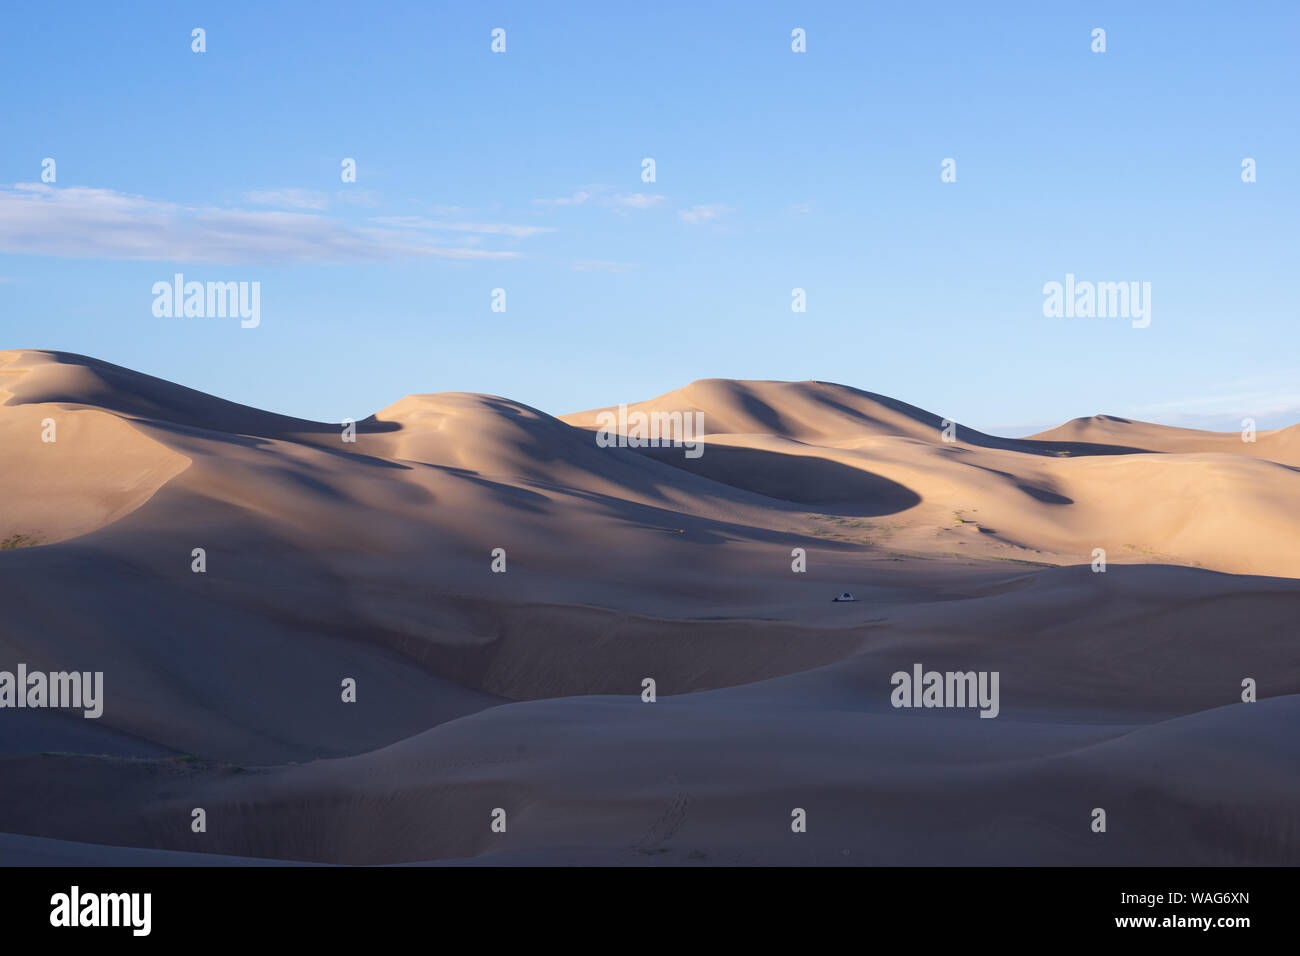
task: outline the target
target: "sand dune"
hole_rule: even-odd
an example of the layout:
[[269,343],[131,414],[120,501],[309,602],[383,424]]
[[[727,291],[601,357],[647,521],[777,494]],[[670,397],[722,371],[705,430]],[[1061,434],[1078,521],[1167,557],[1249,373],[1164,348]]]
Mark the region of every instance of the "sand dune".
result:
[[1144,450],[1165,453],[1207,453],[1241,455],[1260,458],[1291,466],[1300,466],[1300,425],[1256,432],[1253,441],[1244,440],[1241,432],[1221,433],[1152,424],[1103,415],[1076,419],[1050,430],[1031,436],[1030,440],[1046,442],[1080,442],[1107,443],[1120,441],[1139,444]]
[[[1243,443],[1240,435],[1196,432],[1105,417],[1079,420],[1027,439],[1001,439],[959,426],[943,441],[943,418],[877,395],[828,383],[728,382],[709,380],[630,407],[628,412],[702,412],[710,452],[693,460],[664,447],[645,451],[655,459],[745,490],[844,514],[888,518],[888,544],[900,550],[1073,564],[1092,562],[1094,549],[1104,549],[1108,562],[1179,564],[1239,573],[1300,577],[1300,554],[1289,543],[1300,539],[1300,515],[1287,503],[1300,500],[1300,472],[1294,468],[1300,426],[1259,434],[1257,443]],[[602,409],[565,417],[570,424],[592,430]]]
[[[927,863],[938,862],[1299,862],[1295,736],[1300,668],[1293,635],[1300,604],[1299,426],[1259,434],[1257,441],[1103,417],[1077,420],[1028,439],[1003,439],[959,426],[946,442],[943,417],[882,396],[831,383],[700,381],[629,410],[702,413],[706,445],[697,459],[676,448],[599,447],[598,409],[558,418],[505,398],[456,393],[409,396],[345,429],[253,409],[78,355],[33,351],[0,352],[0,436],[3,440],[0,665],[104,671],[108,701],[102,719],[0,709],[0,825],[14,854],[94,854],[84,844],[322,862],[490,861]],[[937,668],[999,670],[1005,694],[998,719],[891,708],[889,674],[918,661]],[[1113,806],[1118,823],[1103,842],[1086,825],[1093,805]],[[190,833],[188,809],[203,804],[215,822],[204,835]],[[798,838],[788,828],[795,805],[816,822]],[[1260,704],[1239,704],[1242,678],[1258,680]],[[494,807],[511,814],[506,835],[487,828]],[[341,680],[357,680],[357,703],[340,701]],[[643,678],[656,680],[659,701],[641,702]],[[806,551],[807,572],[791,572],[794,548]],[[1106,574],[1090,570],[1096,548],[1106,550]],[[496,548],[506,551],[506,573],[491,570]],[[46,418],[56,423],[57,442],[41,441]],[[192,571],[194,548],[204,549],[206,572]]]

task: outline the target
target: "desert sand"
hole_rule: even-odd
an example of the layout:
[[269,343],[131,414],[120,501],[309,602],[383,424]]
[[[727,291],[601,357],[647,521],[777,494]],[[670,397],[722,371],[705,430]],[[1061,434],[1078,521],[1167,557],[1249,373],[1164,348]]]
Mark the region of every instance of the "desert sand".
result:
[[[348,864],[871,864],[1226,865],[1300,863],[1300,425],[1242,438],[1096,415],[1020,440],[959,427],[944,441],[944,416],[842,384],[704,379],[627,410],[703,413],[704,449],[600,447],[600,409],[557,417],[502,397],[455,393],[408,396],[356,424],[356,442],[342,440],[343,426],[278,416],[69,352],[0,351],[0,666],[104,672],[105,713],[95,721],[65,711],[0,709],[0,862],[172,865],[266,861]],[[1001,674],[1001,713],[891,707],[891,674],[919,662],[928,668]],[[1106,809],[1107,832],[1092,832],[1093,808]],[[193,808],[206,810],[207,832],[191,831]],[[793,809],[806,810],[807,832],[791,832]],[[1259,701],[1241,702],[1245,678],[1257,682]],[[341,701],[343,679],[356,680],[356,702]],[[507,571],[493,572],[493,549],[505,549]],[[642,701],[643,679],[655,680],[657,701]],[[194,548],[205,550],[206,572],[192,571]],[[793,549],[804,549],[806,572],[792,571]]]

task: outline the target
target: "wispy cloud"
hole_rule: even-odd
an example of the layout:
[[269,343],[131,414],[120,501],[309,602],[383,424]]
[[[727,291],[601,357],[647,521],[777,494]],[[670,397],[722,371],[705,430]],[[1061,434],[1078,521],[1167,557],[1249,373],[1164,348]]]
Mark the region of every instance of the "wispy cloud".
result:
[[589,272],[624,273],[636,268],[636,264],[596,260],[582,259],[573,261],[573,267],[576,271]]
[[1153,413],[1198,414],[1208,410],[1219,411],[1234,411],[1250,409],[1275,410],[1300,406],[1300,393],[1293,388],[1283,385],[1272,389],[1252,389],[1225,392],[1220,390],[1208,395],[1187,396],[1163,402],[1141,406],[1141,411]]
[[378,207],[381,203],[378,194],[368,190],[348,186],[337,190],[332,198],[331,202],[339,205],[367,207]]
[[[1260,431],[1289,427],[1300,422],[1300,395],[1291,383],[1297,375],[1293,372],[1280,375],[1275,388],[1251,388],[1252,382],[1227,383],[1202,395],[1180,397],[1162,402],[1088,410],[1092,413],[1112,414],[1134,420],[1178,427],[1224,432],[1239,432],[1245,419],[1252,419]],[[1021,437],[1050,429],[1067,420],[1063,416],[1060,420],[987,427],[985,431],[1010,437]]]
[[373,217],[370,221],[381,225],[403,228],[474,233],[488,235],[505,235],[517,238],[527,238],[535,235],[558,231],[552,227],[531,226],[491,223],[457,222],[413,216],[391,216],[389,217]]
[[588,204],[616,210],[631,209],[642,210],[652,208],[663,202],[666,198],[663,194],[645,193],[623,193],[608,185],[596,184],[581,187],[570,196],[544,199],[534,199],[532,203],[544,208],[554,208],[584,205]]
[[245,200],[256,205],[260,205],[317,210],[324,210],[330,202],[326,194],[298,188],[283,188],[271,190],[251,191],[244,193]]
[[533,204],[545,207],[558,207],[582,205],[592,198],[592,192],[587,189],[581,189],[566,197],[534,199]]
[[709,205],[696,205],[686,210],[680,210],[677,215],[683,222],[695,224],[706,222],[718,218],[729,209],[723,205],[711,204]]
[[1160,423],[1179,427],[1224,432],[1240,431],[1246,418],[1254,421],[1256,429],[1264,431],[1288,427],[1300,423],[1300,405],[1287,406],[1275,406],[1242,412],[1214,414],[1170,413],[1152,417]]
[[187,206],[106,189],[28,184],[0,186],[0,252],[71,258],[133,260],[214,264],[279,264],[381,262],[423,258],[470,259],[505,259],[519,257],[518,252],[441,247],[405,229],[357,225],[314,213]]
[[621,194],[611,197],[609,201],[609,205],[620,208],[647,209],[657,205],[663,201],[665,197],[661,194],[632,193],[634,194]]
[[421,202],[417,204],[423,208],[427,209],[430,215],[442,217],[461,217],[474,214],[473,210],[467,207],[451,205],[431,204]]
[[1244,417],[1254,419],[1260,429],[1284,427],[1300,422],[1300,394],[1290,383],[1278,382],[1275,388],[1249,388],[1252,383],[1231,383],[1222,388],[1231,390],[1210,390],[1210,394],[1185,397],[1164,402],[1143,405],[1134,409],[1132,417],[1185,427],[1218,430],[1238,430]]

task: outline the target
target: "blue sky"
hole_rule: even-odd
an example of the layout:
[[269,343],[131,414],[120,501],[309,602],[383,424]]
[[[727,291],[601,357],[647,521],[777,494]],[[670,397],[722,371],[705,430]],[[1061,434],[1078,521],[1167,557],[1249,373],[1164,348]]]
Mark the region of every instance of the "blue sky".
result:
[[[1297,307],[1300,3],[931,3],[887,11],[880,3],[313,3],[126,4],[10,5],[0,48],[0,347],[54,348],[88,354],[249,404],[315,419],[360,418],[412,392],[471,391],[505,395],[556,414],[649,397],[704,377],[831,380],[894,396],[976,427],[1016,433],[1094,412],[1229,429],[1251,414],[1263,429],[1300,421],[1300,311]],[[236,319],[154,317],[152,286],[179,271],[190,281],[259,281],[262,324],[244,330]],[[1151,282],[1151,326],[1136,330],[1126,318],[1045,318],[1042,287],[1070,273],[1082,280]],[[357,182],[340,182],[343,158],[357,160]],[[807,53],[791,52],[793,28],[807,31]],[[957,182],[940,182],[941,161],[956,160]],[[192,28],[206,30],[206,53],[191,52]],[[806,289],[807,312],[791,312],[793,288]],[[1257,182],[1241,182],[1244,157],[1257,161]],[[506,29],[506,53],[490,51],[495,27]],[[506,289],[506,312],[491,311],[492,289]],[[41,182],[43,158],[56,160],[56,182]],[[656,182],[642,182],[642,158],[656,160]],[[1091,52],[1095,27],[1106,29],[1106,53]]]

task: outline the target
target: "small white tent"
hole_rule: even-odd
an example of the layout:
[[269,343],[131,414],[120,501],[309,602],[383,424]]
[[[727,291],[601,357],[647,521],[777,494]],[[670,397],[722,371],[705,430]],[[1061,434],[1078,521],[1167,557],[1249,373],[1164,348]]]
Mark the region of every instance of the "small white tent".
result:
[[853,602],[855,599],[852,594],[846,591],[841,593],[838,597],[833,598],[833,602]]

